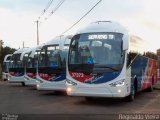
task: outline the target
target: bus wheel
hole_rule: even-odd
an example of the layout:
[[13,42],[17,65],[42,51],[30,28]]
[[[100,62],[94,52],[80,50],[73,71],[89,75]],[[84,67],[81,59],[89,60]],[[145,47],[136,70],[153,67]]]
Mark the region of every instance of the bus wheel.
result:
[[96,100],[92,97],[86,97],[84,98],[88,101],[93,101]]
[[149,92],[153,92],[154,88],[153,89],[154,81],[154,76],[152,76],[152,81],[151,85],[148,89]]
[[130,94],[130,95],[126,97],[126,101],[128,102],[132,102],[135,98],[135,89],[136,89],[134,85],[134,88]]
[[21,86],[25,86],[25,82],[20,83],[23,85]]
[[132,102],[135,98],[135,91],[134,89],[130,95],[126,97],[127,102]]

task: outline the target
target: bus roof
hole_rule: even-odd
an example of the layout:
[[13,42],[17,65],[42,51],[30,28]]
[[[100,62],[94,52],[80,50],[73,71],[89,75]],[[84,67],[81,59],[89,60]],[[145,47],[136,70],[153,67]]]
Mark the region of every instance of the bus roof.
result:
[[79,30],[77,34],[87,33],[102,32],[114,32],[128,34],[128,32],[126,28],[117,22],[111,21],[97,21],[92,23],[91,23],[84,28]]
[[20,60],[23,60],[23,56],[27,53],[28,53],[34,48],[27,48],[29,49],[25,49],[22,53],[20,57]]
[[61,50],[65,44],[70,44],[70,41],[72,37],[71,35],[66,36],[64,35],[60,36],[58,36],[54,38],[49,41],[44,45],[43,46],[57,44],[59,44]]
[[35,47],[31,50],[31,54],[28,56],[31,57],[33,58],[35,53],[37,50],[41,50],[41,49],[45,44],[41,45],[40,45],[36,47]]
[[30,51],[31,48],[21,48],[19,49],[12,54],[16,54],[25,52]]

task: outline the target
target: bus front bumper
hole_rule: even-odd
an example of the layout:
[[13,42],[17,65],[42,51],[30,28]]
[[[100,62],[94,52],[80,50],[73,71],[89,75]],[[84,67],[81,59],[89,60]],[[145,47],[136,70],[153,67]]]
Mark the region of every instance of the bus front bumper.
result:
[[24,76],[17,77],[9,75],[8,77],[8,81],[12,83],[18,83],[25,82]]
[[39,82],[37,82],[37,87],[36,85],[37,90],[49,90],[47,91],[51,90],[55,91],[53,90],[60,91],[65,91],[66,89],[65,80],[58,82],[53,82],[43,81],[43,83]]
[[66,89],[67,94],[70,96],[76,96],[91,97],[106,97],[113,98],[111,97],[116,98],[122,98],[127,96],[130,94],[126,91],[125,87],[113,88],[112,89],[104,87],[80,87],[77,88],[76,86],[76,88],[72,86],[67,86]]
[[8,80],[8,73],[2,72],[2,79],[4,80]]
[[34,79],[30,78],[26,76],[24,77],[25,81],[25,84],[29,86],[36,86],[37,84],[36,79]]

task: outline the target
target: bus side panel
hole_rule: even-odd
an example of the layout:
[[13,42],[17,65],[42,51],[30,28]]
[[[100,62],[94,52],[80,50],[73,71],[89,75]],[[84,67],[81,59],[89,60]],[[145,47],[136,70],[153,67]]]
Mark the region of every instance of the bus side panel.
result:
[[13,76],[18,77],[24,76],[24,68],[10,68],[9,70],[9,74]]
[[36,72],[37,74],[36,68],[26,68],[26,75],[31,78],[34,79],[36,79]]
[[142,90],[150,87],[151,85],[152,84],[157,83],[158,79],[158,75],[157,70],[158,66],[157,61],[152,59],[148,58],[148,61],[147,66],[145,70],[143,79],[141,89],[142,87]]
[[66,68],[64,67],[59,68],[57,67],[39,67],[38,73],[40,78],[43,78],[41,79],[46,80],[51,82],[55,81],[53,82],[58,82],[62,81],[66,79]]
[[[131,86],[133,86],[136,79],[137,81],[137,91],[140,91],[147,88],[151,86],[152,80],[154,75],[154,83],[158,82],[157,81],[157,64],[156,60],[151,59],[143,56],[139,56],[139,54],[134,60],[131,65],[131,71],[132,81]],[[131,87],[132,89],[134,88],[132,87]]]

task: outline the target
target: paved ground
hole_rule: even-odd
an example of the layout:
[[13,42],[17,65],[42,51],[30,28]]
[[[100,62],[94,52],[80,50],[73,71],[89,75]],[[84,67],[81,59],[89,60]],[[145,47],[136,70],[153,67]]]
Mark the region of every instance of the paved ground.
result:
[[32,87],[23,87],[19,84],[12,84],[7,82],[1,81],[0,82],[0,112],[2,115],[7,113],[12,114],[26,114],[24,115],[32,114],[43,115],[48,114],[56,116],[57,115],[64,115],[65,119],[67,114],[68,115],[69,115],[76,118],[76,120],[78,115],[80,120],[82,116],[83,117],[87,118],[85,117],[91,118],[94,116],[95,119],[104,118],[107,116],[115,114],[117,115],[120,114],[131,114],[135,113],[137,114],[141,113],[148,114],[160,114],[160,90],[155,90],[152,92],[142,92],[137,95],[135,100],[132,102],[127,102],[123,100],[119,99],[100,99],[93,102],[86,101],[83,97],[69,97],[64,94],[66,93],[58,93],[43,91],[38,91],[36,90]]

